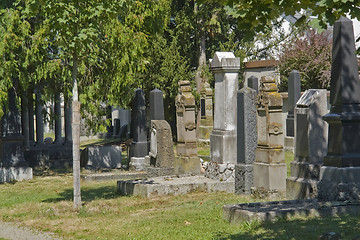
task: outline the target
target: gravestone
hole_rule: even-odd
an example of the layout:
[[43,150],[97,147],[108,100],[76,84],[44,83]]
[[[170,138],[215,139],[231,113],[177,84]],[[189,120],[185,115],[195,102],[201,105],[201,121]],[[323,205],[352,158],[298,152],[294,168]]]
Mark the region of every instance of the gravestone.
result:
[[153,120],[164,120],[164,112],[163,95],[162,91],[158,89],[153,89],[155,90],[150,91],[150,119]]
[[290,137],[294,137],[294,109],[299,98],[300,98],[301,94],[301,87],[300,74],[298,71],[294,70],[290,73],[288,80],[288,112],[286,120],[286,136]]
[[237,112],[236,107],[236,96],[238,88],[238,74],[240,67],[240,59],[235,57],[232,52],[216,52],[210,64],[210,70],[214,73],[215,81],[215,96],[214,103],[215,101],[214,114],[214,128],[210,136],[210,153],[211,161],[214,162],[227,164],[228,163],[235,164],[237,160],[236,155],[237,127],[236,116]]
[[180,174],[194,173],[196,174],[200,173],[200,160],[197,155],[197,142],[196,135],[195,112],[195,99],[191,91],[190,81],[179,81],[179,91],[177,96],[175,100],[176,111],[177,131],[177,145],[176,150],[177,154],[175,166],[175,173]]
[[248,87],[254,89],[256,91],[256,95],[259,91],[258,78],[252,75],[252,77],[251,75],[248,79]]
[[198,142],[201,144],[209,145],[210,143],[210,136],[211,132],[213,129],[213,92],[208,82],[205,82],[200,92],[201,110],[201,119],[200,121]]
[[149,162],[144,158],[148,153],[147,129],[146,126],[146,111],[144,91],[141,89],[137,89],[135,92],[135,96],[133,101],[132,118],[133,123],[132,127],[132,133],[133,141],[130,148],[130,169],[137,170],[145,170],[149,166]]
[[282,97],[277,91],[277,86],[274,78],[269,76],[261,77],[260,86],[260,90],[257,99],[257,126],[258,134],[257,139],[258,143],[255,154],[255,161],[253,165],[254,181],[254,194],[262,194],[272,196],[284,196],[286,192],[286,175],[287,171],[285,162],[284,149],[284,127],[282,123]]
[[327,154],[324,158],[324,165],[321,169],[320,176],[320,180],[318,184],[318,198],[322,200],[349,201],[360,201],[360,100],[360,84],[356,54],[353,28],[352,21],[342,16],[334,25],[333,36],[332,63],[330,87],[330,101],[331,105],[330,112],[322,118],[329,123],[328,143],[328,150]]
[[94,170],[103,169],[117,169],[121,168],[121,161],[122,157],[121,153],[122,151],[121,146],[113,145],[104,145],[102,146],[92,146],[88,147],[81,152],[81,167],[86,167],[84,168]]
[[[130,110],[113,106],[112,109],[112,120],[113,118],[114,129],[118,129],[116,133],[116,137],[125,138],[129,138],[130,136],[130,121],[131,115]],[[118,124],[119,122],[119,126],[115,126]]]
[[317,198],[317,182],[319,179],[320,169],[323,163],[323,158],[327,151],[327,123],[321,118],[328,112],[327,107],[327,91],[324,89],[308,89],[301,97],[296,104],[295,113],[295,155],[294,160],[291,164],[291,176],[287,180],[287,190],[286,194],[288,199],[302,199]]
[[21,127],[21,121],[19,112],[16,105],[16,96],[14,87],[9,87],[8,94],[8,107],[4,106],[4,114],[1,120],[0,125],[0,170],[0,183],[9,182],[32,179],[33,175],[32,170],[29,166],[24,157],[23,140],[24,140],[20,133]]
[[149,154],[150,160],[150,167],[147,168],[147,172],[150,177],[159,176],[170,175],[174,174],[174,170],[175,164],[173,143],[172,138],[172,134],[170,126],[168,122],[164,120],[151,120],[150,141],[150,150]]
[[255,152],[257,145],[257,133],[256,108],[255,103],[257,91],[248,87],[243,87],[237,94],[237,154],[237,163],[235,166],[235,193],[240,194],[251,194],[251,188],[253,185],[253,163],[255,160]]

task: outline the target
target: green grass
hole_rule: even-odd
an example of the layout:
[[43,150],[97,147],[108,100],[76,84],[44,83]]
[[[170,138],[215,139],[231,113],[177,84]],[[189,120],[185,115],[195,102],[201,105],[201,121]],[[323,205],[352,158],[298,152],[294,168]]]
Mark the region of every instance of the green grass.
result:
[[293,152],[289,151],[285,151],[285,160],[287,167],[287,176],[290,176],[290,163],[294,160],[294,156]]
[[0,220],[14,223],[42,231],[50,231],[65,239],[220,239],[316,239],[323,233],[333,231],[342,233],[342,239],[351,239],[360,234],[360,219],[356,217],[326,218],[296,218],[289,220],[280,220],[274,223],[245,222],[241,224],[231,225],[222,219],[222,206],[228,204],[261,201],[246,196],[224,193],[211,193],[197,192],[186,195],[158,197],[151,198],[120,196],[116,193],[116,181],[94,182],[82,182],[82,192],[83,208],[78,212],[74,212],[72,202],[72,175],[36,177],[33,180],[0,185]]

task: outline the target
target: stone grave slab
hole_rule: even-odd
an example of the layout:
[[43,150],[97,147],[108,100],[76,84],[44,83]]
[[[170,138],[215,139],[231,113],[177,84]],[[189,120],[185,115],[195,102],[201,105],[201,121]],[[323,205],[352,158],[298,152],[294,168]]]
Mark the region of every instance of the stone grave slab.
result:
[[284,218],[288,219],[292,217],[310,217],[308,216],[317,217],[339,216],[346,215],[360,215],[360,202],[333,202],[319,201],[316,199],[304,199],[302,200],[295,200],[281,201],[265,202],[249,203],[229,205],[225,205],[223,208],[223,216],[225,220],[229,221],[229,223],[239,223],[245,221],[275,221],[279,218]]
[[98,169],[109,168],[113,169],[117,168],[121,168],[121,146],[106,145],[104,146],[91,146],[82,151],[81,156],[81,165],[87,169],[94,169],[94,170]]

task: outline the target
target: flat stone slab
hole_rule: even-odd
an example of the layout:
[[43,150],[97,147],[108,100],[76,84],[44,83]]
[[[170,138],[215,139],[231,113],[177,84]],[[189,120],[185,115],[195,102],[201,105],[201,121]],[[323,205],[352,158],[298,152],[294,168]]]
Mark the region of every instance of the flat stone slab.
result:
[[150,178],[142,180],[122,181],[117,181],[117,189],[120,194],[125,195],[143,196],[148,197],[170,195],[177,195],[186,194],[195,191],[200,191],[213,192],[220,191],[233,193],[235,189],[234,181],[222,181],[210,179],[205,177],[201,175],[196,175],[192,176],[188,175],[182,175],[178,176],[166,176]]
[[28,167],[8,167],[10,168],[1,167],[0,170],[0,183],[5,183],[5,182],[9,183],[12,182],[25,180],[29,180],[33,178],[33,173],[32,168]]
[[298,200],[278,201],[268,202],[250,203],[230,205],[225,205],[223,208],[223,216],[225,220],[229,221],[229,223],[239,223],[245,221],[251,221],[255,220],[260,221],[274,221],[280,218],[288,218],[296,216],[303,217],[319,217],[349,215],[360,215],[360,202],[323,202],[316,199],[308,199],[304,200]]
[[115,180],[129,180],[144,179],[148,176],[146,172],[140,171],[131,172],[117,171],[112,171],[112,172],[92,173],[86,174],[82,174],[81,178],[87,181],[96,181]]

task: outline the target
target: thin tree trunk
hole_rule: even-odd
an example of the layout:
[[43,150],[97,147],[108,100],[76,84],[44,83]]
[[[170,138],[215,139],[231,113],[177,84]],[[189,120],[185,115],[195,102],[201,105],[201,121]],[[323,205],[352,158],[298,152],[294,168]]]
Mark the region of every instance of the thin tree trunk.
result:
[[74,52],[73,57],[73,69],[72,73],[73,87],[73,91],[72,114],[72,131],[73,153],[73,166],[74,188],[74,210],[79,210],[81,206],[81,199],[80,176],[80,103],[78,99],[77,73],[78,73],[77,65],[78,59],[77,54],[78,53]]

